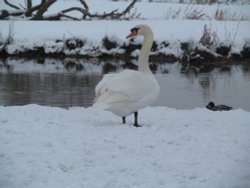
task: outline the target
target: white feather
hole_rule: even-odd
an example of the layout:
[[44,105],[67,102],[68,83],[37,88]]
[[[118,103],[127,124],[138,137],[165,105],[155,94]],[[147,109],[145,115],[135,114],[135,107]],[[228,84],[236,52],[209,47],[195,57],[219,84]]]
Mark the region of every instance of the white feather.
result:
[[147,49],[151,47],[153,38],[151,33],[148,30],[148,26],[140,26],[145,33],[140,34],[144,36],[144,43],[141,51],[140,56],[147,56],[142,58],[138,57],[140,61],[141,58],[141,62],[139,61],[139,71],[129,70],[125,70],[119,73],[110,74],[104,75],[103,79],[97,84],[95,91],[96,97],[93,106],[95,108],[106,110],[108,110],[119,116],[124,117],[136,112],[145,107],[152,104],[157,98],[159,94],[160,90],[158,83],[149,68],[147,60],[149,49]]

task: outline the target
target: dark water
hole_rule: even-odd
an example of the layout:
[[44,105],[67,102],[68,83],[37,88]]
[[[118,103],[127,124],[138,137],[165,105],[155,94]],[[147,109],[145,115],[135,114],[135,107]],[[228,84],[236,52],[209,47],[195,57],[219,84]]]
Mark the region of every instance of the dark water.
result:
[[[94,98],[94,88],[101,78],[103,73],[112,72],[118,72],[124,69],[124,67],[134,67],[134,64],[126,64],[121,61],[115,62],[109,61],[109,63],[93,59],[90,61],[82,60],[68,59],[61,61],[50,59],[40,62],[37,60],[10,59],[3,61],[0,60],[0,105],[9,105],[7,106],[17,105],[36,104],[61,107],[82,106],[87,107],[91,105]],[[236,108],[241,108],[250,112],[250,67],[245,65],[233,65],[206,69],[190,67],[183,67],[179,62],[172,64],[159,64],[156,68],[154,65],[155,75],[159,82],[161,89],[161,93],[159,99],[155,102],[154,106],[166,106],[181,109],[190,109],[198,107],[203,107],[210,101],[217,103],[230,105]]]

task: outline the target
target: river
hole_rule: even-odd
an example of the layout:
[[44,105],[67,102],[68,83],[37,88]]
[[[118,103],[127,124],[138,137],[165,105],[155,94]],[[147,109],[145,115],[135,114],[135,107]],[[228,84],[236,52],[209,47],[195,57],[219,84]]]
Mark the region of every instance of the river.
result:
[[[46,59],[41,61],[37,60],[13,59],[9,58],[3,61],[0,60],[0,106],[6,105],[8,106],[34,104],[61,107],[69,107],[76,106],[87,107],[93,104],[94,96],[94,89],[104,73],[121,71],[125,68],[136,68],[133,63],[128,64],[122,61],[103,61],[95,59],[86,60],[82,60],[70,58],[66,60]],[[236,109],[239,108],[250,111],[250,66],[239,64],[216,66],[210,67],[204,70],[200,67],[185,67],[181,64],[177,62],[175,63],[166,63],[162,64],[153,63],[154,73],[161,87],[161,93],[158,99],[152,106],[165,106],[178,109],[191,109],[199,107],[205,107],[209,101],[213,101],[217,104],[225,104],[231,106]]]

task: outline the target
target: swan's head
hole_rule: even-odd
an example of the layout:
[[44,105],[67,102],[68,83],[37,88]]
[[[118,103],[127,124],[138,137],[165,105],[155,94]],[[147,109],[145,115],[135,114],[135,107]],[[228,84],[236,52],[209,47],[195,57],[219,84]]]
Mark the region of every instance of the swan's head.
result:
[[134,27],[130,30],[131,32],[127,37],[127,38],[131,38],[139,35],[144,36],[144,37],[150,35],[148,34],[153,35],[151,28],[147,25],[141,24],[139,25],[138,25]]

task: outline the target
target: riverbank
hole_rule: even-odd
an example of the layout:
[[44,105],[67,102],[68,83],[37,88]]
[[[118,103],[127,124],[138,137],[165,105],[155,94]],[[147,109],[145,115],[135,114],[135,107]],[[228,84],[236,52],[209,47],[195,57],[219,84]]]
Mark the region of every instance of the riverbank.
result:
[[[237,22],[231,21],[224,22],[218,21],[182,20],[148,20],[124,21],[109,21],[83,21],[79,22],[65,21],[56,22],[40,21],[0,21],[1,37],[0,54],[2,58],[7,57],[20,57],[35,58],[46,57],[63,58],[68,57],[101,58],[136,59],[142,42],[141,38],[131,40],[127,40],[126,37],[132,27],[141,23],[150,25],[154,32],[154,36],[155,40],[152,47],[150,55],[151,59],[157,59],[166,62],[184,61],[192,63],[216,62],[225,59],[242,60],[250,58],[250,40],[249,36],[250,22],[246,21]],[[37,28],[34,30],[28,30],[25,28]]]

